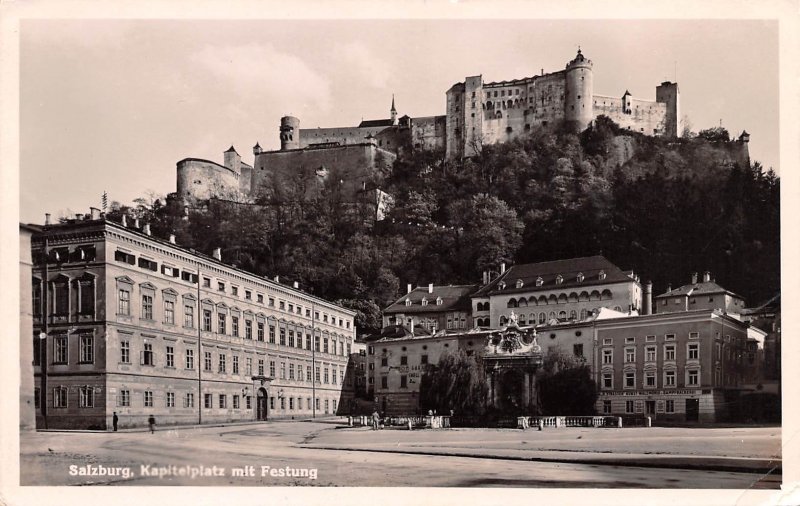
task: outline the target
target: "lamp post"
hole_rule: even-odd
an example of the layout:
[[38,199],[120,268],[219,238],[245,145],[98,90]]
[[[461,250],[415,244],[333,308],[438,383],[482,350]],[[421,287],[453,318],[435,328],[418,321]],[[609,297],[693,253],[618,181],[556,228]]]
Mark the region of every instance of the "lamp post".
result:
[[316,312],[316,307],[314,301],[312,300],[311,322],[312,336],[312,341],[311,345],[312,351],[312,418],[316,418],[316,383],[317,379],[316,368],[316,358],[315,356],[317,344],[317,339],[315,326]]

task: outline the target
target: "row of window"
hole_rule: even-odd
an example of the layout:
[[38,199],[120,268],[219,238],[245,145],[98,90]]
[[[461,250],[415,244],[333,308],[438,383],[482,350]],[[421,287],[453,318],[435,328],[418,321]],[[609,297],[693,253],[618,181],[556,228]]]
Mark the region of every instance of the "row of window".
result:
[[[686,343],[686,360],[699,360],[700,343],[691,343]],[[663,361],[676,361],[676,344],[665,344],[663,347],[663,353],[662,357]],[[657,345],[644,346],[644,358],[645,362],[657,362]],[[635,363],[637,355],[636,351],[637,347],[624,347],[624,363]],[[613,364],[613,358],[614,350],[606,348],[602,350],[602,364]]]
[[[198,283],[198,275],[187,271],[181,271],[177,268],[162,265],[162,273],[173,278],[181,277],[185,282]],[[351,321],[322,312],[322,322],[330,324],[349,329],[351,328]],[[303,306],[282,300],[278,300],[278,309],[299,315],[303,313]],[[126,252],[116,251],[114,260],[134,265],[135,261],[135,256]],[[139,257],[139,267],[158,272],[158,263]],[[227,283],[223,280],[217,280],[217,292],[227,293]],[[203,276],[202,287],[212,289],[212,278]],[[229,294],[235,297],[239,297],[239,286],[231,285]],[[253,292],[249,289],[244,289],[244,300],[253,300]],[[256,293],[256,302],[264,304],[264,294]],[[268,297],[268,307],[275,307],[276,298]],[[305,307],[305,317],[311,318],[311,309]],[[314,315],[315,320],[320,320],[320,313],[315,310]]]
[[[240,317],[217,311],[216,329],[213,325],[213,311],[209,309],[203,309],[202,320],[202,330],[223,335],[230,335],[247,339],[253,339],[253,320],[244,318],[244,334],[240,325]],[[276,325],[269,325],[269,343],[303,349],[303,341],[302,332],[282,327],[277,328],[279,338],[276,343]],[[351,342],[345,343],[343,335],[340,340],[317,336],[315,340],[315,351],[336,355],[347,356],[351,353]],[[130,290],[125,288],[118,288],[118,315],[127,316],[131,315]],[[153,297],[151,293],[141,294],[141,319],[153,321]],[[184,328],[195,328],[195,307],[193,299],[191,303],[184,302],[183,323]],[[175,309],[176,300],[164,299],[164,324],[175,325],[176,314]],[[265,341],[265,323],[256,321],[256,337],[258,341]],[[311,350],[311,333],[305,335],[305,349]],[[322,339],[322,348],[320,348],[320,339]],[[230,328],[228,325],[230,315]]]
[[[310,365],[297,364],[289,362],[287,376],[287,362],[280,360],[280,374],[279,378],[283,380],[312,381],[312,369]],[[323,364],[316,366],[315,379],[317,383],[321,383],[321,366],[323,371],[322,381],[326,384],[344,384],[345,374],[345,366],[338,367],[334,365]],[[245,357],[244,368],[240,368],[240,356],[231,354],[231,374],[242,374],[246,377],[253,376],[253,357]],[[140,365],[151,366],[156,366],[156,356],[152,343],[144,342],[143,348],[140,352]],[[120,364],[131,364],[131,340],[125,339],[120,342]],[[217,356],[217,373],[228,374],[228,355],[220,352]],[[165,368],[175,368],[175,347],[167,345],[165,349]],[[195,359],[195,349],[186,348],[184,352],[184,361],[185,369],[194,369]],[[213,352],[205,350],[203,358],[203,370],[207,372],[214,372]],[[265,376],[265,359],[259,358],[257,362],[257,371],[259,376]],[[276,361],[269,361],[269,376],[276,379]],[[348,384],[352,379],[348,377]]]
[[[624,337],[624,344],[633,344],[637,342],[637,337],[635,336],[629,337]],[[664,341],[672,341],[676,340],[676,334],[671,333],[663,335]],[[693,340],[701,338],[699,332],[688,332],[688,338]],[[645,335],[645,342],[656,342],[658,336],[654,335]],[[614,338],[603,338],[603,345],[614,345]],[[726,336],[726,340],[730,338],[730,336]],[[641,338],[638,339],[641,341]]]
[[[399,366],[408,366],[408,355],[400,355]],[[427,354],[421,354],[420,357],[420,365],[425,365],[429,363],[428,356]],[[383,356],[381,359],[381,367],[388,367],[389,365],[387,356]]]
[[[625,403],[625,414],[633,414],[635,411],[635,402],[640,403],[638,412],[642,412],[644,407],[641,403],[644,401],[639,401],[627,400]],[[675,400],[664,400],[664,412],[670,414],[675,413]],[[602,410],[603,414],[612,414],[612,405],[610,400],[604,400]],[[654,402],[653,400],[648,402]]]
[[[93,316],[95,312],[95,276],[88,272],[77,278],[72,280],[67,276],[59,275],[50,281],[50,288],[49,313],[57,317],[65,317],[71,314],[71,292],[75,292],[76,302],[76,309],[79,315]],[[32,281],[32,309],[34,317],[38,319],[43,313],[42,280],[34,277]]]
[[[244,409],[249,410],[253,409],[252,396],[235,394],[217,394],[217,404],[213,402],[213,394],[205,392],[202,405],[206,409],[242,409],[241,400],[244,399]],[[100,390],[92,386],[79,386],[79,408],[95,408],[95,394]],[[53,408],[69,408],[69,386],[55,386],[53,390]],[[132,399],[131,391],[127,389],[120,389],[116,397],[116,407],[131,407]],[[142,393],[142,406],[146,408],[155,408],[154,391],[145,389]],[[163,406],[167,408],[176,408],[176,397],[175,392],[164,392]],[[195,408],[195,393],[185,393],[182,400],[182,408]],[[289,410],[302,410],[303,401],[302,397],[289,397],[288,402]],[[328,413],[331,403],[334,414],[337,407],[337,399],[324,399],[324,405],[325,413]],[[37,386],[34,390],[34,400],[35,408],[41,408],[41,389]],[[280,395],[279,400],[280,409],[286,410],[287,398]],[[312,398],[307,396],[306,401],[307,411],[312,409]],[[270,397],[270,409],[276,409],[275,397]],[[320,399],[316,398],[316,409],[320,410]],[[231,401],[230,407],[228,403],[229,397]]]
[[[700,386],[700,368],[686,368],[685,373],[684,384],[687,386]],[[673,369],[663,370],[663,375],[662,388],[674,388],[678,386],[676,382],[677,375],[677,371]],[[658,387],[657,382],[657,371],[644,371],[641,388],[647,389],[649,388],[653,389]],[[638,389],[636,379],[636,371],[625,371],[622,378],[623,384],[623,389]],[[614,389],[614,374],[610,372],[603,372],[601,380],[601,388],[605,390],[610,390]]]

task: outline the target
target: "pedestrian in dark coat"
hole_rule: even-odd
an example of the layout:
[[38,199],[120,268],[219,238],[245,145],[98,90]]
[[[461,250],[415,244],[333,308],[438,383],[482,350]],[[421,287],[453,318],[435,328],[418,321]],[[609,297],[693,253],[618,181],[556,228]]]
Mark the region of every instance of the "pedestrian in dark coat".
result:
[[154,433],[156,422],[154,416],[151,414],[148,419],[148,422],[151,434],[152,433]]
[[115,431],[115,433],[118,429],[118,416],[116,412],[113,412],[113,416],[112,420],[113,426],[113,431]]

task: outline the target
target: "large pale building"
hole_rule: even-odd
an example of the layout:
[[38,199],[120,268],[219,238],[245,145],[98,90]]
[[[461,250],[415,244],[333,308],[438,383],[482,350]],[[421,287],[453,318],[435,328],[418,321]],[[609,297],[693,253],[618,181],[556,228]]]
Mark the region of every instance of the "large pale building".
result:
[[623,271],[604,257],[595,256],[516,265],[506,269],[502,266],[500,276],[490,280],[484,275],[484,285],[472,295],[472,317],[477,327],[497,328],[504,325],[513,310],[521,325],[570,320],[574,321],[585,320],[592,312],[604,307],[620,312],[648,312],[647,297],[643,297],[640,281],[632,271]]
[[238,269],[223,262],[218,249],[212,257],[151,236],[148,227],[128,226],[103,219],[95,209],[89,216],[43,227],[33,237],[32,305],[35,382],[34,394],[38,427],[108,429],[115,411],[121,427],[145,425],[151,413],[159,424],[187,424],[332,415],[348,409],[353,390],[353,375],[348,366],[355,336],[354,312],[289,286]]

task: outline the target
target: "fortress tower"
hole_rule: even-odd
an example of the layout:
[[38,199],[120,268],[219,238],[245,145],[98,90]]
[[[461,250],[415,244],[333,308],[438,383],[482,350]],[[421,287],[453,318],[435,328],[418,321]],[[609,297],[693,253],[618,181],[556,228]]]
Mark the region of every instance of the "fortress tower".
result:
[[397,109],[396,111],[395,105],[394,94],[392,97],[392,102],[390,111],[391,125],[395,126],[396,125],[398,124],[397,113]]
[[300,148],[300,138],[299,119],[292,116],[285,116],[281,118],[280,131],[281,149],[282,151]]
[[577,132],[583,131],[591,122],[593,118],[593,80],[592,61],[585,58],[579,48],[576,57],[566,65],[564,115],[565,121]]
[[235,149],[233,145],[229,149],[224,152],[224,166],[232,171],[237,174],[241,174],[240,164],[241,166],[241,158]]
[[679,91],[678,84],[666,81],[661,83],[656,89],[656,102],[666,104],[666,114],[664,120],[664,131],[662,135],[669,137],[680,137],[682,128],[679,106]]

